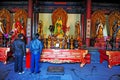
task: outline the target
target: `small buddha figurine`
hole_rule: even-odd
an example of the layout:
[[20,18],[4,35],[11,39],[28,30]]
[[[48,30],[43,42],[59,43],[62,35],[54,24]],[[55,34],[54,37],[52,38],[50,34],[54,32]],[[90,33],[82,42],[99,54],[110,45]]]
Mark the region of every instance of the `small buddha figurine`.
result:
[[57,39],[55,38],[54,37],[53,42],[54,47],[56,47]]
[[38,27],[37,31],[39,34],[40,35],[44,34],[43,33],[43,22],[40,20],[38,24]]
[[70,49],[71,46],[69,45],[71,44],[70,41],[70,35],[68,35],[67,40],[67,49]]
[[63,41],[62,40],[64,39],[61,38],[59,39],[60,43],[60,49],[62,49],[63,45]]
[[48,43],[47,48],[51,48],[51,36],[49,34],[48,39]]
[[74,39],[73,38],[73,34],[71,37],[71,49],[75,48],[73,46]]
[[80,36],[77,36],[78,46],[79,49],[82,45],[82,41]]
[[67,49],[67,36],[65,36],[64,43],[64,48]]
[[74,49],[77,49],[79,45],[78,46],[78,42],[77,37],[75,37],[74,42]]
[[46,38],[43,39],[44,43],[44,48],[46,49],[47,48],[46,43]]

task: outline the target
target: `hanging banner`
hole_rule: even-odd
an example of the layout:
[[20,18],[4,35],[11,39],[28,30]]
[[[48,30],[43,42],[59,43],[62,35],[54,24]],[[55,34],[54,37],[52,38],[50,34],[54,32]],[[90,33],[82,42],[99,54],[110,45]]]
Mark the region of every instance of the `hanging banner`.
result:
[[91,20],[89,19],[87,19],[86,32],[86,38],[90,38],[90,34],[91,24]]
[[26,35],[27,37],[31,37],[31,18],[28,18],[27,21],[27,28],[26,33],[27,31]]

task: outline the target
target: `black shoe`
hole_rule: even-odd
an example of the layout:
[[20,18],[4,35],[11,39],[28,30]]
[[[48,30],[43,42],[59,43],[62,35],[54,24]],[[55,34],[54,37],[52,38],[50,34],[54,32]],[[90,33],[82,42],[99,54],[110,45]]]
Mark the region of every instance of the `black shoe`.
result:
[[34,73],[35,72],[31,72],[29,73],[30,75]]
[[35,72],[35,74],[39,74],[41,72],[39,71],[40,72]]
[[18,71],[15,71],[15,73],[18,73]]

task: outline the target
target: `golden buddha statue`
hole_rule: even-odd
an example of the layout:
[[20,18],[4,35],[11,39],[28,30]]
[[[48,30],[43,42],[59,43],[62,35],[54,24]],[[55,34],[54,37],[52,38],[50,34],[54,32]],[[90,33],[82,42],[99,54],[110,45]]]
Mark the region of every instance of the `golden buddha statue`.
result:
[[44,34],[43,33],[43,22],[40,20],[38,24],[38,27],[37,31],[39,34],[40,35]]
[[55,28],[54,33],[57,37],[58,38],[62,38],[64,35],[64,33],[62,29],[62,19],[59,17],[55,24]]
[[75,24],[75,36],[78,37],[76,36],[80,35],[80,22],[78,20]]
[[103,38],[103,24],[101,23],[99,23],[98,26],[96,33],[96,37],[99,38]]

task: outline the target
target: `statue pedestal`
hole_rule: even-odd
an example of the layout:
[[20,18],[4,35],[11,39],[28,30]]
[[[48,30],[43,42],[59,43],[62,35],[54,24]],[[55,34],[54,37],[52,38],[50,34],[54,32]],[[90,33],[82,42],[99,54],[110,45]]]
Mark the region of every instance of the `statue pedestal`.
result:
[[106,40],[105,42],[104,38],[96,38],[96,41],[94,47],[101,49],[106,49]]

